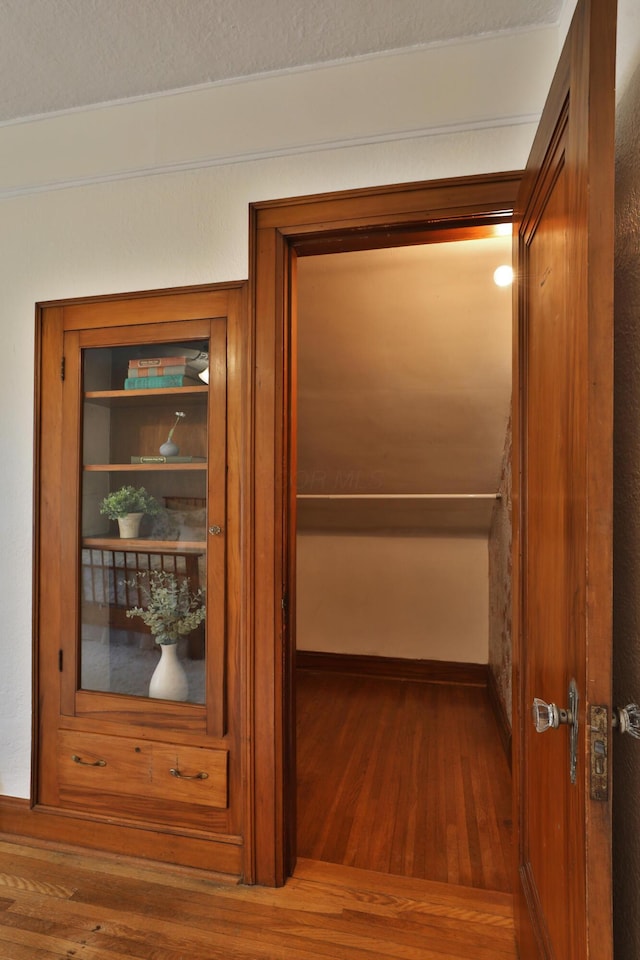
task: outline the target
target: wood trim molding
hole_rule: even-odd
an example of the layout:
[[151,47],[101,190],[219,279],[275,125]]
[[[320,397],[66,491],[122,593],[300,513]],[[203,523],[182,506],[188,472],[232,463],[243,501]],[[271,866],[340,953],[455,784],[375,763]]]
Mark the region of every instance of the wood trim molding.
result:
[[295,757],[291,745],[295,712],[290,681],[294,662],[295,640],[286,618],[285,596],[290,576],[288,551],[291,487],[291,390],[289,380],[292,319],[291,264],[297,252],[313,243],[313,253],[350,249],[360,249],[366,233],[375,234],[373,246],[385,246],[385,236],[392,230],[397,246],[427,241],[429,230],[511,221],[521,175],[518,171],[418,183],[402,184],[250,204],[250,302],[252,329],[253,460],[255,464],[252,480],[253,524],[252,641],[254,649],[253,762],[255,808],[254,827],[255,881],[265,885],[283,885],[289,872],[291,838],[295,836],[295,816],[291,816],[291,785],[295,783]]
[[489,697],[498,726],[500,737],[510,769],[512,766],[512,732],[510,720],[507,714],[504,702],[498,688],[495,675],[490,666],[487,672],[487,689]]
[[[85,817],[39,806],[32,806],[28,800],[0,796],[0,835],[10,840],[19,838],[27,843],[42,842],[56,845],[65,844],[79,849],[119,855],[125,850],[129,856],[152,860],[158,859],[159,838],[157,829],[110,819],[101,820],[92,814]],[[190,831],[188,835],[176,831],[178,842],[173,844],[173,863],[179,867],[191,867],[240,878],[242,874],[242,842],[240,837],[212,837],[208,834],[197,835],[197,831]]]
[[489,670],[487,664],[411,659],[298,650],[296,654],[296,665],[297,669],[331,672],[355,676],[361,676],[445,684],[456,684],[485,687],[488,683]]
[[424,126],[399,133],[385,133],[351,137],[338,137],[328,140],[311,140],[283,148],[277,147],[259,150],[243,150],[189,160],[161,163],[150,163],[129,168],[123,171],[109,171],[82,175],[54,180],[44,178],[17,185],[0,185],[0,201],[34,196],[55,191],[82,188],[109,183],[114,183],[160,176],[168,176],[262,161],[340,150],[406,141],[427,141],[436,137],[475,133],[538,123],[539,113],[515,113],[502,117],[490,117],[480,123],[472,121]]

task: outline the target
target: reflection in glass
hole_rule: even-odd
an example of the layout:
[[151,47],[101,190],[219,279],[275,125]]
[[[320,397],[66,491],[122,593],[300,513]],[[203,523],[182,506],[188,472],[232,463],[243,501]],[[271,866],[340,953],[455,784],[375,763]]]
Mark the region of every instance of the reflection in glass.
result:
[[[82,548],[82,688],[138,696],[148,696],[151,678],[159,660],[161,651],[150,630],[140,618],[127,618],[127,611],[149,604],[139,576],[144,571],[170,571],[178,580],[189,581],[189,590],[194,593],[204,581],[204,554],[170,555],[144,553],[139,551],[107,550]],[[178,638],[177,652],[188,678],[188,698],[189,702],[204,703],[204,623],[200,623],[188,635]]]
[[[205,355],[209,345],[198,342],[84,350],[82,541],[80,548],[80,594],[81,688],[89,690],[148,697],[151,679],[161,658],[161,643],[156,642],[157,620],[146,614],[150,601],[149,582],[159,577],[169,593],[183,598],[188,594],[192,608],[174,631],[175,650],[187,681],[185,697],[167,695],[167,699],[185,699],[194,703],[205,703],[205,626],[203,608],[206,583],[207,387],[126,391],[123,386],[131,356],[170,356],[180,352]],[[145,489],[157,506],[143,515],[139,531],[128,536],[120,531],[116,517],[105,508],[105,497],[129,487]],[[152,462],[176,421],[180,421],[180,452],[186,459],[179,463]],[[136,607],[146,615],[130,615]]]

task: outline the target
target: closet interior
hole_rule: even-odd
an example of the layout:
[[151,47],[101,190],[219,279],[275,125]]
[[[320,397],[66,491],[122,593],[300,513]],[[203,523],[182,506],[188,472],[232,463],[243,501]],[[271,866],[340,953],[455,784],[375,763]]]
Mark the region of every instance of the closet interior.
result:
[[494,283],[494,270],[511,262],[511,236],[496,233],[483,238],[300,257],[297,267],[297,433],[296,517],[297,856],[391,873],[494,889],[509,890],[511,797],[508,757],[511,706],[510,673],[510,516],[511,288]]

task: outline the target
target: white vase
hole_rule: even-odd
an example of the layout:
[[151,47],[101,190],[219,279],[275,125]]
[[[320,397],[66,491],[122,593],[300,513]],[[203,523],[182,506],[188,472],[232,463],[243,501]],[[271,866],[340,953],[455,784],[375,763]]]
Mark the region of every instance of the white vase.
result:
[[185,701],[188,696],[188,680],[181,662],[178,657],[176,643],[160,644],[161,657],[151,678],[149,689],[149,697],[153,698],[180,701]]
[[143,513],[131,513],[118,519],[120,538],[125,539],[135,538],[138,536]]

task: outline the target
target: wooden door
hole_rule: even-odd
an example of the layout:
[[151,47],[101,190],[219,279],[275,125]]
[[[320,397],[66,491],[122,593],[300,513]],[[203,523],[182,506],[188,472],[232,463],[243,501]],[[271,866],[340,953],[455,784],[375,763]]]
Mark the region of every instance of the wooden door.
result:
[[[514,727],[514,790],[519,823],[517,897],[521,957],[566,960],[606,959],[612,957],[611,898],[610,803],[605,778],[592,774],[592,706],[602,705],[611,713],[612,504],[613,160],[615,25],[615,0],[585,0],[579,3],[534,143],[516,207],[518,280],[514,396],[515,429],[514,580],[516,586],[515,647],[517,712]],[[578,694],[575,772],[571,773],[571,724],[537,734],[530,712],[535,696],[567,708],[572,680]]]

